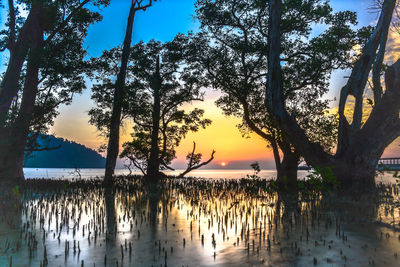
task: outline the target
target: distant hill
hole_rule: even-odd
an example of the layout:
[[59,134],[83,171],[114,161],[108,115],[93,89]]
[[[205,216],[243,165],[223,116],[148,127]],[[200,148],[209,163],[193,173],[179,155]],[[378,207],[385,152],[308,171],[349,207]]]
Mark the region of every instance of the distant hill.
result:
[[42,136],[38,138],[38,142],[41,144],[47,143],[49,147],[55,147],[60,146],[60,148],[49,151],[38,151],[33,153],[24,163],[24,167],[43,168],[105,168],[105,158],[95,151],[75,142],[49,135],[50,136]]

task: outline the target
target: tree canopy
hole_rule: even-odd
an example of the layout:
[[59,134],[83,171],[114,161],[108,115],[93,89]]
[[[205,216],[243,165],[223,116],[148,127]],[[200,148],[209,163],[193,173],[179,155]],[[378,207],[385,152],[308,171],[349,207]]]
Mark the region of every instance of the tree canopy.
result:
[[[177,35],[173,41],[164,43],[153,40],[147,43],[140,42],[132,47],[128,68],[122,108],[122,118],[130,119],[133,123],[132,141],[124,144],[124,149],[120,156],[129,158],[137,168],[146,173],[147,165],[150,157],[152,133],[157,130],[159,151],[158,159],[162,168],[169,168],[168,166],[175,157],[175,149],[189,131],[196,131],[209,125],[211,121],[203,118],[204,111],[196,108],[191,111],[186,111],[182,106],[193,101],[203,101],[203,95],[201,89],[204,85],[203,74],[188,61],[191,51],[187,49],[188,37],[183,35]],[[92,78],[99,82],[93,85],[93,97],[98,106],[90,110],[91,122],[107,134],[107,127],[110,115],[112,90],[113,86],[112,80],[115,76],[118,63],[115,59],[119,57],[120,48],[114,48],[109,51],[105,51],[102,56],[96,59],[92,59],[93,67]],[[157,106],[159,117],[157,123],[160,128],[155,130],[153,115]],[[160,81],[159,88],[155,88],[155,82],[154,78],[156,71]]]

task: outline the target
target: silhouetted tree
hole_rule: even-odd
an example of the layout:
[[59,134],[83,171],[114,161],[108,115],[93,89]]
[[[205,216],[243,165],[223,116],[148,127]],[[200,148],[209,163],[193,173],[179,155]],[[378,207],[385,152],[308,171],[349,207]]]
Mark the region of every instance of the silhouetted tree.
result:
[[[146,174],[149,180],[154,182],[158,181],[159,169],[171,168],[168,166],[175,157],[175,149],[189,131],[196,131],[201,127],[205,127],[212,122],[207,119],[202,119],[204,111],[197,108],[189,112],[181,109],[182,105],[196,100],[203,101],[203,94],[199,89],[205,85],[203,74],[188,61],[189,56],[187,47],[188,39],[185,35],[178,35],[173,41],[164,43],[152,41],[146,44],[141,42],[133,46],[128,67],[124,96],[121,105],[121,118],[131,118],[134,124],[132,136],[133,140],[123,145],[124,149],[120,156],[129,158],[134,166]],[[111,79],[116,70],[115,60],[121,51],[117,48],[109,51],[105,51],[101,57],[93,60],[95,78],[101,82],[94,85],[92,98],[96,100],[97,106],[90,111],[91,121],[98,129],[108,133],[107,121],[110,116],[110,110],[112,87]]]
[[[23,181],[23,173],[22,169],[26,144],[33,146],[38,134],[45,131],[52,122],[57,113],[56,109],[59,104],[70,102],[73,94],[81,91],[84,87],[82,73],[84,69],[83,59],[86,51],[81,47],[89,25],[101,19],[100,15],[83,7],[89,3],[100,7],[108,4],[107,0],[89,1],[20,1],[15,8],[13,1],[8,1],[9,11],[8,28],[2,32],[1,45],[10,51],[10,58],[0,86],[0,173],[0,177],[16,178]],[[25,12],[20,12],[23,7],[28,11],[28,15],[24,17]]]
[[[297,168],[301,154],[282,133],[275,122],[270,116],[264,104],[265,98],[265,85],[267,77],[267,43],[268,31],[265,22],[268,17],[268,7],[266,1],[224,0],[198,0],[197,5],[197,15],[201,23],[202,32],[193,38],[193,45],[198,52],[199,67],[204,68],[213,87],[220,90],[224,93],[216,103],[228,115],[233,115],[243,119],[238,127],[245,135],[249,131],[254,132],[268,142],[273,151],[277,172],[277,182],[282,185],[297,185]],[[332,149],[336,133],[337,120],[334,115],[327,114],[330,101],[317,98],[328,91],[328,82],[331,73],[334,69],[348,67],[350,60],[349,54],[353,46],[359,43],[361,34],[367,29],[362,28],[358,34],[348,26],[356,23],[355,14],[350,12],[333,13],[327,2],[315,1],[287,1],[284,5],[288,11],[282,22],[286,34],[282,40],[285,53],[282,58],[283,70],[282,83],[285,84],[283,97],[289,112],[296,115],[297,122],[306,129],[307,136],[314,141],[320,143],[326,152]],[[314,38],[310,38],[310,23],[317,23],[324,21],[327,30]]]
[[[297,115],[289,113],[283,96],[286,88],[284,81],[285,74],[282,57],[285,57],[286,49],[283,41],[288,34],[285,29],[283,18],[291,13],[286,10],[280,0],[270,0],[269,4],[268,41],[268,59],[267,106],[283,132],[304,157],[309,165],[321,167],[329,167],[343,185],[355,185],[359,187],[371,186],[375,184],[374,178],[376,165],[385,148],[400,135],[400,122],[399,118],[400,98],[399,84],[400,62],[397,62],[388,68],[385,73],[386,88],[384,92],[376,76],[381,76],[385,45],[396,2],[395,0],[384,0],[380,16],[373,33],[365,44],[353,65],[351,74],[346,85],[341,89],[339,107],[339,120],[337,149],[334,155],[327,153],[320,144],[313,142],[307,135],[304,128],[296,121]],[[374,96],[373,106],[369,116],[363,108],[364,94],[371,69],[374,82],[373,88]],[[345,117],[346,101],[349,96],[353,96],[355,100],[354,108],[347,105],[347,109],[351,108],[353,112],[351,122]],[[316,56],[312,53],[303,57],[312,59]],[[369,117],[363,122],[363,116]]]
[[[8,19],[6,24],[7,28],[1,31],[2,37],[0,43],[1,47],[1,51],[8,50],[10,54],[6,71],[3,76],[0,86],[0,126],[3,126],[6,120],[14,98],[17,96],[20,80],[21,72],[28,53],[38,40],[41,31],[45,31],[46,35],[38,47],[44,47],[54,39],[58,34],[77,19],[89,11],[83,7],[91,3],[96,6],[107,5],[110,0],[86,0],[82,1],[66,0],[47,1],[39,0],[20,0],[16,6],[13,0],[8,0]],[[29,12],[22,12],[23,9]]]
[[144,1],[146,0],[131,0],[131,6],[128,19],[124,42],[123,42],[121,59],[117,77],[114,87],[114,91],[112,109],[109,125],[109,139],[107,149],[106,165],[104,183],[108,184],[112,183],[113,176],[119,151],[119,133],[121,121],[122,104],[123,100],[125,83],[127,69],[130,52],[130,48],[132,39],[132,33],[134,20],[136,12],[142,10],[146,10],[147,8],[152,6],[152,0]]

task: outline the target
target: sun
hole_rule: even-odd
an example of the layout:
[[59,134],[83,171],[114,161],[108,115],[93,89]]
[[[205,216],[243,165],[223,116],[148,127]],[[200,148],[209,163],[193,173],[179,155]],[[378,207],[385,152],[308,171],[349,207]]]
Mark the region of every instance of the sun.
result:
[[225,162],[221,162],[220,165],[224,167],[228,164]]

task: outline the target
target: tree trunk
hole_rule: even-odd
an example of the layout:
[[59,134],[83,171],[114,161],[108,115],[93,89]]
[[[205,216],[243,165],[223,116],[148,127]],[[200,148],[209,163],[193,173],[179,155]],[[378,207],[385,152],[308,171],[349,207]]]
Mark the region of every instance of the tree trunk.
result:
[[296,151],[292,152],[292,150],[289,144],[282,140],[279,142],[281,150],[283,154],[282,161],[279,154],[279,150],[278,145],[276,141],[270,140],[271,145],[273,150],[275,165],[276,165],[277,177],[276,181],[279,187],[283,189],[293,189],[297,187],[297,169],[299,162],[300,156]]
[[386,89],[379,102],[374,107],[368,119],[357,133],[353,139],[351,145],[336,158],[334,162],[334,172],[339,180],[345,185],[362,185],[369,186],[374,184],[375,170],[379,159],[387,146],[393,142],[400,134],[400,122],[399,118],[400,102],[400,59],[397,62],[388,68],[385,74],[385,79]]
[[113,105],[110,126],[110,132],[108,145],[107,150],[106,165],[104,183],[109,186],[113,181],[113,177],[117,159],[119,152],[119,135],[121,119],[122,107],[122,103],[124,95],[124,91],[127,67],[130,54],[130,47],[132,39],[132,34],[134,19],[136,11],[135,4],[136,6],[136,1],[132,1],[130,12],[128,18],[127,27],[124,40],[121,61],[121,66],[116,80],[115,87]]
[[279,169],[277,169],[277,182],[278,186],[284,189],[295,189],[297,186],[297,170],[300,158],[298,153],[290,151],[284,151],[282,160]]
[[[279,139],[278,133],[272,131],[268,134],[258,127],[251,119],[249,113],[248,104],[243,100],[242,103],[244,113],[243,117],[249,128],[262,138],[269,142],[272,148],[277,174],[277,182],[280,187],[285,188],[297,188],[297,169],[300,157],[297,151],[292,152],[291,146],[284,136],[281,136],[281,140],[277,140]],[[279,147],[283,153],[283,157],[282,162],[279,151]]]
[[106,249],[109,250],[114,246],[116,238],[117,231],[116,227],[117,223],[116,217],[115,198],[115,193],[114,188],[110,187],[108,187],[104,189],[104,200],[106,212],[106,225],[107,229],[106,240]]
[[[292,148],[291,144],[288,142],[284,136],[280,136],[282,137],[275,142],[280,145],[279,146],[282,152],[283,157],[281,161],[278,153],[279,169],[277,166],[277,183],[280,188],[285,190],[290,189],[295,189],[297,186],[297,168],[299,163],[300,155],[296,150]],[[276,157],[276,153],[274,153],[274,157]],[[277,159],[274,160],[277,161]]]
[[22,100],[18,116],[13,124],[9,128],[9,133],[5,133],[8,141],[7,144],[3,144],[1,148],[4,156],[3,157],[0,172],[0,176],[7,179],[14,179],[18,182],[22,182],[24,180],[23,167],[24,155],[26,143],[28,137],[30,124],[34,110],[35,102],[38,90],[38,81],[41,52],[41,47],[43,40],[43,31],[40,25],[39,20],[35,20],[32,24],[31,40],[30,49],[25,80],[24,84]]
[[309,140],[304,130],[300,128],[294,117],[289,114],[285,108],[280,78],[280,40],[281,0],[270,0],[270,17],[268,47],[268,83],[266,104],[269,111],[275,118],[281,129],[291,142],[300,152],[308,164],[314,167],[331,168],[333,173],[340,182],[343,188],[354,186],[361,190],[376,184],[374,179],[376,165],[385,148],[400,135],[400,122],[399,118],[400,102],[400,60],[388,68],[385,75],[386,90],[379,102],[375,104],[368,119],[361,128],[360,118],[362,111],[359,103],[354,112],[354,125],[349,125],[343,114],[345,100],[349,94],[355,96],[358,102],[362,98],[366,80],[371,69],[371,63],[376,55],[376,50],[382,38],[386,38],[384,30],[390,26],[390,20],[395,4],[394,0],[384,0],[382,11],[374,33],[366,44],[360,57],[355,64],[348,82],[342,89],[340,99],[339,114],[340,118],[338,148],[335,156],[330,155],[323,150],[322,146]]
[[161,99],[160,95],[161,85],[161,79],[159,69],[160,68],[159,57],[157,57],[156,64],[156,71],[155,71],[152,83],[153,94],[154,102],[153,104],[152,119],[151,146],[149,159],[147,169],[147,178],[150,182],[154,182],[154,183],[158,182],[159,178],[160,154],[159,151],[159,138],[160,124],[161,102],[160,104]]
[[[375,179],[376,165],[372,164],[367,164],[366,162],[362,162],[354,163],[354,162],[359,160],[359,157],[350,157],[352,158],[335,160],[332,166],[332,170],[342,189],[358,188],[363,189],[373,188],[375,185]],[[371,162],[377,162],[376,158],[372,159],[371,158]]]
[[0,85],[0,129],[4,128],[8,113],[14,98],[18,94],[19,81],[22,69],[23,64],[28,53],[28,52],[32,37],[31,33],[32,33],[34,25],[39,19],[41,9],[39,5],[35,2],[32,7],[26,20],[23,26],[20,31],[18,38],[16,42],[10,45],[10,56],[6,71]]

